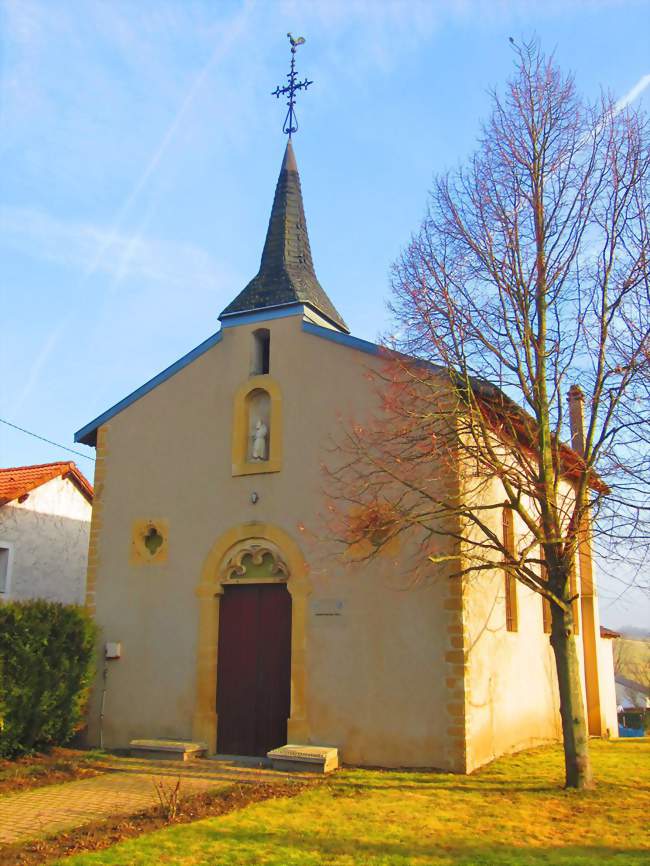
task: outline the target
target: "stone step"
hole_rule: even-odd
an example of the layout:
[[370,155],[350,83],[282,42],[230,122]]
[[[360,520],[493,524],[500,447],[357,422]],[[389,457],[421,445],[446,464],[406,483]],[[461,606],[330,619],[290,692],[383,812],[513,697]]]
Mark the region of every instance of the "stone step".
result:
[[188,741],[164,739],[135,739],[130,741],[129,747],[131,756],[157,760],[166,760],[185,761],[204,756],[207,750],[205,744]]
[[318,773],[328,773],[338,768],[339,764],[338,748],[333,747],[311,746],[288,744],[282,747],[269,751],[266,756],[272,761],[273,770],[278,770],[294,772],[298,771]]

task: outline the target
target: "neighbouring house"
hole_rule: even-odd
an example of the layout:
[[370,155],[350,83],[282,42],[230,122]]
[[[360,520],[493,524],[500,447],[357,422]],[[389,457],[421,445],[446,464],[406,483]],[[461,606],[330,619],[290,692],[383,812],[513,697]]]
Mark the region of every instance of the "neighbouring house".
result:
[[[429,580],[413,588],[403,577],[399,556],[357,566],[353,573],[299,528],[318,531],[324,508],[321,465],[341,416],[361,417],[377,407],[377,395],[366,374],[383,363],[379,346],[353,336],[316,277],[308,238],[299,174],[290,140],[284,155],[258,274],[220,314],[221,328],[206,341],[77,432],[76,441],[97,447],[96,490],[90,542],[87,604],[98,620],[111,655],[104,697],[99,679],[89,717],[90,742],[98,743],[101,704],[105,745],[125,748],[133,738],[190,739],[205,743],[210,753],[260,755],[286,743],[339,746],[343,761],[365,765],[435,767],[466,773],[502,753],[561,738],[555,668],[542,597],[517,583],[504,592],[504,571],[497,566],[481,580],[466,585],[448,578],[448,567],[440,564]],[[596,586],[588,544],[581,551],[577,578],[580,594],[578,639],[590,734],[617,735],[611,641],[600,636]],[[502,517],[495,508],[495,531],[501,531]]]
[[66,603],[82,604],[85,599],[89,533],[93,496],[93,487],[72,461],[0,469],[0,600],[21,600],[39,598]]
[[636,681],[616,673],[615,680],[617,705],[624,710],[645,709],[650,709],[650,688]]
[[615,677],[619,725],[619,736],[641,737],[645,735],[646,718],[650,709],[650,689],[643,684],[617,673]]

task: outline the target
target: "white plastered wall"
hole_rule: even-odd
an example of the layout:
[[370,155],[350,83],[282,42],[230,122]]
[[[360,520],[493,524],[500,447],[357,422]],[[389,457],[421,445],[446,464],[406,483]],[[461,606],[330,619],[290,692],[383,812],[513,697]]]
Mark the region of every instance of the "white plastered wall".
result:
[[[505,612],[505,580],[503,570],[496,565],[494,569],[467,578],[466,609],[466,630],[469,648],[468,659],[469,686],[467,695],[468,769],[474,769],[499,755],[562,738],[555,661],[548,634],[543,631],[542,596],[517,581],[516,587],[518,626],[516,631],[507,631]],[[506,497],[500,483],[494,481],[481,492],[485,502],[503,502]],[[582,634],[581,628],[576,647],[583,686],[583,702],[585,698]],[[496,508],[487,519],[496,534],[501,535],[501,510]],[[514,531],[516,539],[527,535],[525,524],[518,515],[514,515]],[[563,485],[565,495],[570,495],[569,485]]]
[[38,598],[67,603],[82,604],[84,600],[91,504],[68,478],[59,477],[49,481],[32,491],[23,502],[13,501],[0,508],[0,545],[7,544],[12,551],[6,592],[0,595],[0,599],[20,600]]
[[617,703],[616,698],[615,678],[613,654],[614,640],[607,638],[598,638],[600,702],[603,727],[610,737],[618,737]]

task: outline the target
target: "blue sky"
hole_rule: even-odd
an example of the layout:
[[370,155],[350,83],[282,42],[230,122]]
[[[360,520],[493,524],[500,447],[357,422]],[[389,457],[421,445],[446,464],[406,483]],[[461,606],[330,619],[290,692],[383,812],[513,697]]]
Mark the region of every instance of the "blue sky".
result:
[[[0,417],[73,448],[72,433],[218,329],[217,315],[257,271],[274,189],[285,143],[281,130],[285,106],[269,95],[288,70],[287,30],[308,39],[297,55],[299,73],[315,81],[297,105],[301,129],[294,138],[317,274],[354,334],[371,340],[391,326],[385,306],[390,265],[420,222],[433,175],[460,162],[473,148],[480,120],[488,110],[488,87],[504,83],[513,63],[508,38],[538,36],[589,97],[603,89],[650,104],[650,2],[471,0],[290,0],[238,2],[219,0],[0,0],[0,264],[1,338]],[[0,466],[66,459],[67,453],[0,425]],[[610,624],[638,617],[637,604],[621,599]],[[92,478],[93,464],[80,457],[77,462]]]

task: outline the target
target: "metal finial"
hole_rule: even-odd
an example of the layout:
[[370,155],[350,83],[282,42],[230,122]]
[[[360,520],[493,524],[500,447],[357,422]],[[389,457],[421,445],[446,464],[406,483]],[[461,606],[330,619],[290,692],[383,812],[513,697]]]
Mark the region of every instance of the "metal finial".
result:
[[313,82],[306,78],[301,82],[296,81],[297,74],[295,68],[295,55],[297,47],[305,43],[304,37],[293,38],[290,32],[287,35],[291,45],[291,62],[290,71],[287,75],[288,85],[281,88],[277,86],[275,91],[270,94],[278,98],[282,95],[288,95],[287,105],[288,109],[283,125],[283,132],[291,138],[292,134],[298,130],[298,126],[296,114],[294,109],[295,103],[295,95],[298,90],[307,89]]

